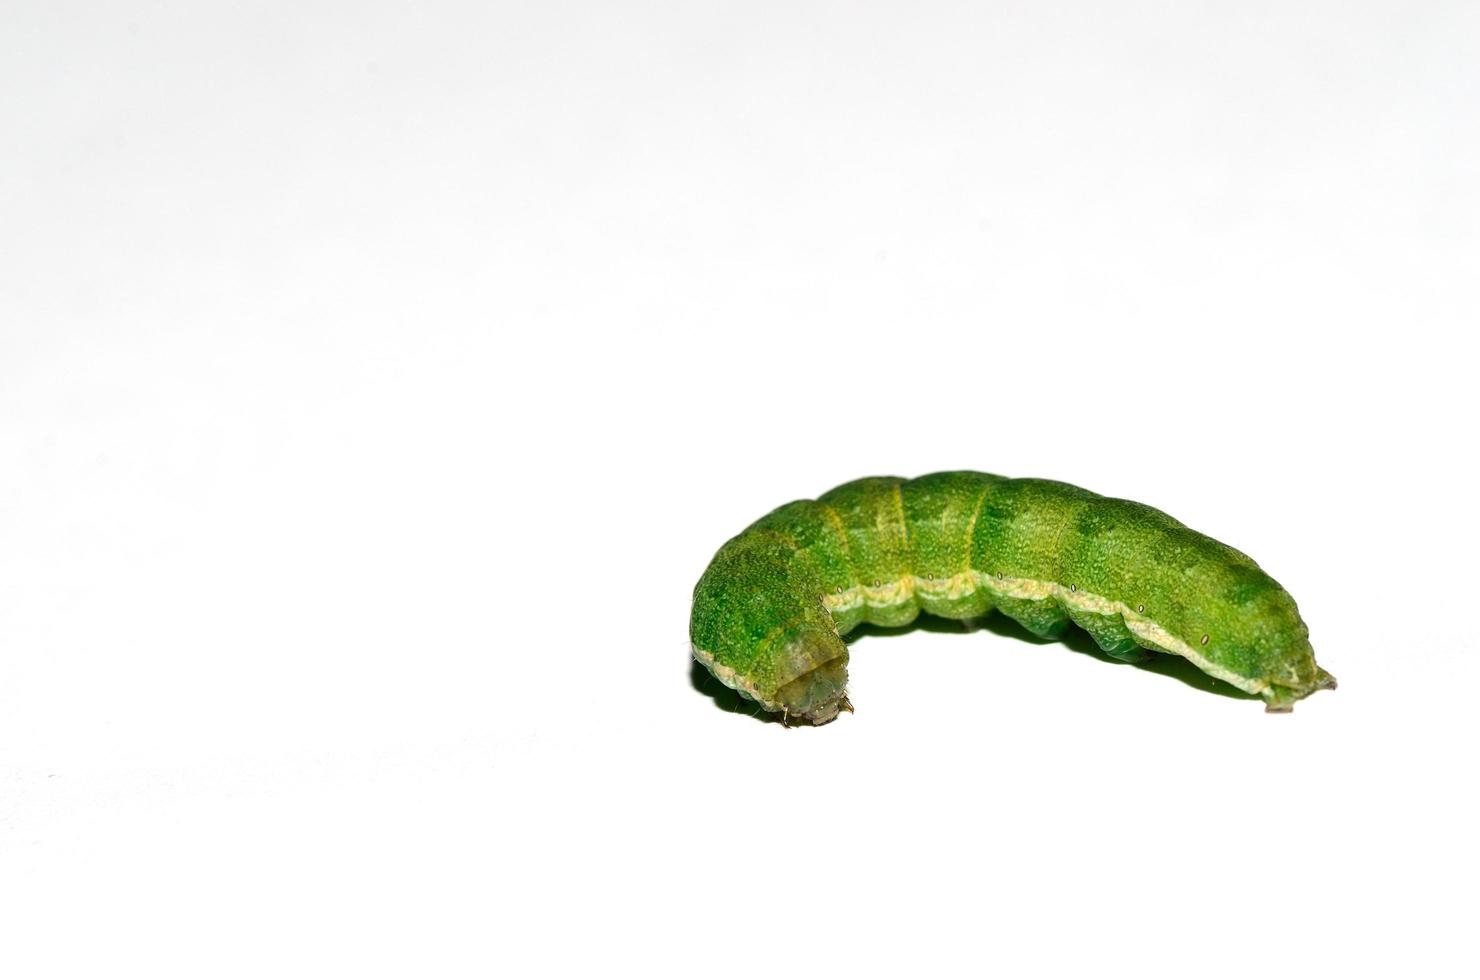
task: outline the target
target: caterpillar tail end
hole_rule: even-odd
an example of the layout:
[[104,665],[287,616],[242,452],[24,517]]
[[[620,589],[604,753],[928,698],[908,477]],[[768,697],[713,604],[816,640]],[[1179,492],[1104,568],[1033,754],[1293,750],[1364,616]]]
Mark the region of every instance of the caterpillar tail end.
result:
[[1296,702],[1319,690],[1335,690],[1338,682],[1333,675],[1317,666],[1315,679],[1309,686],[1302,688],[1295,688],[1273,685],[1261,693],[1266,702],[1265,713],[1291,713]]

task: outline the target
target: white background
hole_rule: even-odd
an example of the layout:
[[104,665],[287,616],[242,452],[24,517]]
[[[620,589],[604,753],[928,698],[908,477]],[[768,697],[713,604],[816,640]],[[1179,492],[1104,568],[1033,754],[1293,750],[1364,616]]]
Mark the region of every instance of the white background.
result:
[[[10,3],[0,36],[0,967],[7,976],[552,976],[557,975],[1474,976],[1478,859],[1474,328],[1480,289],[1480,8],[1468,3],[771,4],[82,4]],[[990,630],[920,629],[856,642],[851,689],[858,713],[813,731],[763,723],[696,689],[687,656],[688,595],[716,546],[769,508],[858,476],[947,468],[1054,477],[1152,504],[1254,555],[1299,601],[1321,660],[1342,682],[1283,718],[1168,676]]]

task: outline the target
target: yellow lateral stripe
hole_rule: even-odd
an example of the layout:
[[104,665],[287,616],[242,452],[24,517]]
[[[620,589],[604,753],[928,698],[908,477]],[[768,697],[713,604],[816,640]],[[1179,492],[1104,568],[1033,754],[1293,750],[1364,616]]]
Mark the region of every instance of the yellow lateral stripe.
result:
[[1021,578],[997,579],[985,573],[969,570],[946,579],[924,580],[912,575],[874,587],[861,585],[840,593],[822,596],[823,602],[829,612],[845,612],[863,606],[882,608],[897,606],[915,597],[933,600],[952,600],[968,597],[979,587],[1001,597],[1041,601],[1052,597],[1075,611],[1121,616],[1128,630],[1139,639],[1147,641],[1187,659],[1206,673],[1249,693],[1258,694],[1268,688],[1268,682],[1243,678],[1210,661],[1189,644],[1172,634],[1158,623],[1136,612],[1121,602],[1080,589],[1072,590],[1057,583]]

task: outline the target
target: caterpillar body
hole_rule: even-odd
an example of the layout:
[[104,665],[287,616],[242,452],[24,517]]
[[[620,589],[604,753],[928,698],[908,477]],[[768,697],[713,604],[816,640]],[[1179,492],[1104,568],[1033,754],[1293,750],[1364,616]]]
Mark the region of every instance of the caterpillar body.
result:
[[1263,698],[1269,711],[1286,711],[1315,690],[1335,688],[1335,679],[1316,664],[1305,624],[1292,597],[1250,558],[1148,506],[1046,479],[1011,479],[981,472],[951,471],[914,478],[869,477],[841,485],[814,500],[795,500],[763,516],[720,548],[694,589],[690,634],[693,656],[722,683],[784,718],[822,724],[851,706],[846,695],[848,651],[842,637],[860,623],[903,626],[923,612],[962,620],[1000,611],[1040,637],[1057,638],[1072,622],[1085,630],[1108,655],[1133,662],[1155,652],[1182,656],[1206,673]]

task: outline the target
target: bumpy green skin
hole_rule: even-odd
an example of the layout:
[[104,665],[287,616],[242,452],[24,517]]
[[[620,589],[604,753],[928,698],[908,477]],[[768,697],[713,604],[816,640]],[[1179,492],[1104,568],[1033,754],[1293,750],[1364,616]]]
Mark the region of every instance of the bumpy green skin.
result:
[[1101,496],[1065,483],[956,470],[915,478],[871,477],[844,484],[813,500],[798,500],[772,511],[722,546],[695,587],[690,632],[694,655],[724,683],[785,717],[825,723],[845,707],[847,649],[841,637],[862,621],[893,627],[910,622],[922,611],[953,618],[977,618],[996,608],[1039,636],[1058,637],[1071,622],[1083,627],[1109,655],[1133,661],[1147,649],[1186,656],[1204,670],[1264,698],[1269,710],[1282,711],[1316,690],[1335,687],[1335,680],[1315,663],[1306,627],[1291,596],[1247,556],[1143,504]]

